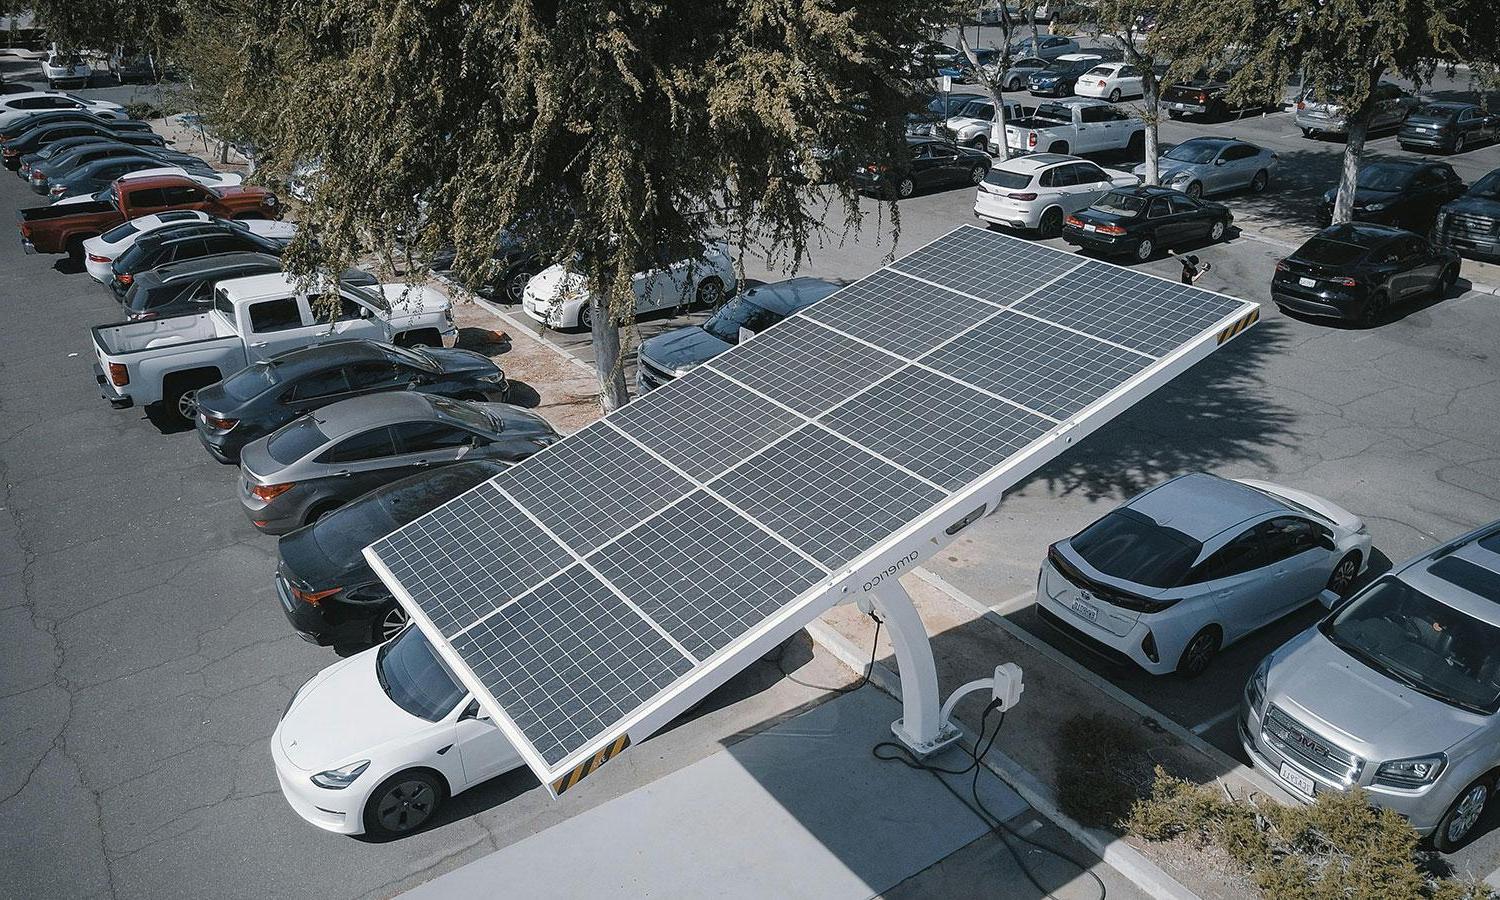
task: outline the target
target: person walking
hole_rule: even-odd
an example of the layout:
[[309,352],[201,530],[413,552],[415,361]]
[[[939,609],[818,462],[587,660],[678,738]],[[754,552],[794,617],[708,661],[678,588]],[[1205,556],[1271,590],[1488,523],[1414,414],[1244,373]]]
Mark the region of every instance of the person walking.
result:
[[1168,250],[1169,254],[1179,259],[1182,266],[1182,270],[1180,278],[1182,284],[1190,286],[1194,283],[1211,269],[1211,263],[1201,260],[1195,255],[1182,256],[1172,250]]

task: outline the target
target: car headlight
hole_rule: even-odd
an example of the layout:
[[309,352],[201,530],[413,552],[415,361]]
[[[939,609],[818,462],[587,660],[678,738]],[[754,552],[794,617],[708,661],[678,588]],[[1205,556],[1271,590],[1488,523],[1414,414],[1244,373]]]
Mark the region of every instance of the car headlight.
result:
[[1417,788],[1429,785],[1437,779],[1446,766],[1446,756],[1441,754],[1384,762],[1378,768],[1374,779],[1375,783],[1401,788]]
[[273,194],[267,194],[263,199],[264,206],[275,208],[279,203],[278,198]]
[[505,382],[505,376],[503,371],[497,371],[485,374],[479,376],[477,380],[493,384],[500,384]]
[[311,776],[312,783],[325,789],[338,790],[346,788],[351,784],[371,765],[369,759],[349,764],[339,768],[321,772]]
[[1191,180],[1192,176],[1190,172],[1184,170],[1173,173],[1168,177],[1168,183],[1176,183]]
[[1391,204],[1380,202],[1370,203],[1365,205],[1364,208],[1369,211],[1381,211],[1387,208]]
[[1267,677],[1272,657],[1268,654],[1260,663],[1247,684],[1246,689],[1247,701],[1252,712],[1259,714],[1264,705],[1267,686]]

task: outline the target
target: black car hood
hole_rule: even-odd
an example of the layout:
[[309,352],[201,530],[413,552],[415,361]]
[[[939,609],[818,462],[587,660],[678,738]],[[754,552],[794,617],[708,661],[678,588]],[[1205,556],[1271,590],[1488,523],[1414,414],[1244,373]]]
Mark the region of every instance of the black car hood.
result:
[[[1354,199],[1354,205],[1359,208],[1372,203],[1388,203],[1398,199],[1402,195],[1402,191],[1377,190],[1368,188],[1356,188]],[[1337,188],[1332,188],[1324,193],[1324,201],[1330,204],[1334,203],[1337,195]]]
[[499,370],[497,366],[487,357],[473,351],[454,348],[442,348],[424,347],[421,352],[433,360],[443,373],[476,372],[487,372]]
[[1475,195],[1466,194],[1446,204],[1443,208],[1446,212],[1459,212],[1486,216],[1492,218],[1500,219],[1500,199],[1491,198]]

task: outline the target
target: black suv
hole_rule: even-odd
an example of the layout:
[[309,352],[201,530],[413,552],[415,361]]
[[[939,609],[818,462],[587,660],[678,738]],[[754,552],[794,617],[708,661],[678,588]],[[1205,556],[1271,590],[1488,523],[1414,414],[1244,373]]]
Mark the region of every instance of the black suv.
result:
[[185,223],[154,231],[143,236],[111,263],[112,276],[110,286],[116,298],[123,300],[133,283],[135,275],[166,264],[228,253],[258,253],[279,257],[285,248],[285,242],[254,234],[245,223],[229,220]]

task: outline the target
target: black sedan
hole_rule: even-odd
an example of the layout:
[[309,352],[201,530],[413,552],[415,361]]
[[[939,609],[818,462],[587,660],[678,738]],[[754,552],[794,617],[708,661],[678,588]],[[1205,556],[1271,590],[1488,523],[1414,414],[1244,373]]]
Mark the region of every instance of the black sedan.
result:
[[[141,157],[158,160],[158,166],[176,166],[206,174],[213,171],[210,165],[192,154],[160,148],[146,147],[120,142],[101,141],[71,148],[68,152],[57,155],[45,162],[36,162],[27,171],[27,181],[33,193],[49,195],[51,182],[65,178],[86,165],[104,160]],[[93,193],[96,189],[83,191]]]
[[906,198],[923,189],[980,184],[992,164],[987,153],[947,141],[923,137],[907,136],[908,162],[891,169],[878,165],[864,165],[855,170],[853,180],[860,189],[889,197]]
[[117,121],[106,124],[91,122],[68,121],[56,122],[46,121],[0,144],[0,156],[6,169],[19,170],[23,157],[37,152],[55,141],[78,136],[91,136],[104,137],[133,144],[166,147],[165,139],[146,128],[121,127],[148,124]]
[[278,544],[279,563],[276,578],[276,592],[288,619],[300,637],[319,646],[331,646],[341,654],[351,653],[393,637],[406,625],[407,614],[363,558],[362,548],[509,468],[505,462],[478,459],[417,473],[376,489],[323,516],[314,523],[280,537]]
[[84,134],[52,140],[36,151],[21,156],[17,175],[24,180],[29,179],[31,170],[34,166],[45,165],[45,161],[58,158],[65,154],[89,145],[124,145],[159,151],[161,137],[152,134],[124,132],[115,137],[93,134]]
[[196,425],[201,441],[213,456],[223,462],[234,462],[245,444],[270,433],[302,415],[341,400],[388,391],[410,391],[484,402],[505,402],[510,390],[503,371],[486,357],[473,351],[441,348],[410,349],[364,339],[323,343],[294,350],[252,365],[198,392]]
[[1435,247],[1421,235],[1389,226],[1361,223],[1346,223],[1326,228],[1277,264],[1272,283],[1272,299],[1284,310],[1311,316],[1373,322],[1385,309],[1413,298],[1443,296],[1459,277],[1460,260],[1452,249]]
[[180,262],[226,253],[259,253],[279,257],[284,251],[287,241],[254,233],[253,228],[273,228],[272,224],[250,223],[235,220],[219,220],[207,222],[185,222],[144,234],[112,262],[110,287],[116,298],[122,301],[133,284],[136,275],[169,263]]
[[1224,205],[1189,196],[1182,192],[1162,187],[1142,186],[1110,191],[1088,208],[1065,218],[1063,237],[1069,243],[1104,256],[1128,256],[1142,262],[1152,259],[1160,250],[1223,240],[1233,221],[1232,213]]
[[1457,102],[1435,102],[1425,104],[1409,115],[1397,135],[1401,148],[1409,150],[1434,150],[1446,153],[1462,153],[1467,147],[1495,141],[1500,135],[1500,116],[1487,114],[1474,104]]
[[1058,59],[1047,68],[1033,74],[1029,77],[1027,85],[1030,93],[1035,96],[1058,97],[1066,97],[1074,95],[1077,79],[1100,63],[1100,58],[1092,55],[1085,59]]
[[1500,263],[1500,169],[1495,169],[1481,178],[1462,196],[1442,207],[1436,219],[1434,240],[1439,244],[1452,247],[1463,256]]
[[[1358,170],[1352,217],[1354,221],[1387,224],[1426,234],[1432,224],[1437,209],[1464,193],[1465,185],[1449,163],[1414,160],[1391,160],[1367,164]],[[1324,225],[1331,224],[1337,187],[1328,190],[1323,197],[1321,220]]]
[[[117,157],[99,159],[78,165],[68,171],[51,175],[41,182],[45,187],[46,195],[54,201],[70,196],[93,195],[107,188],[119,177],[133,172],[182,165],[175,162],[168,162],[155,155],[131,154]],[[187,171],[197,174],[210,174],[212,169],[201,162],[186,167]],[[37,185],[35,178],[39,167],[34,166],[32,170],[33,186]]]

